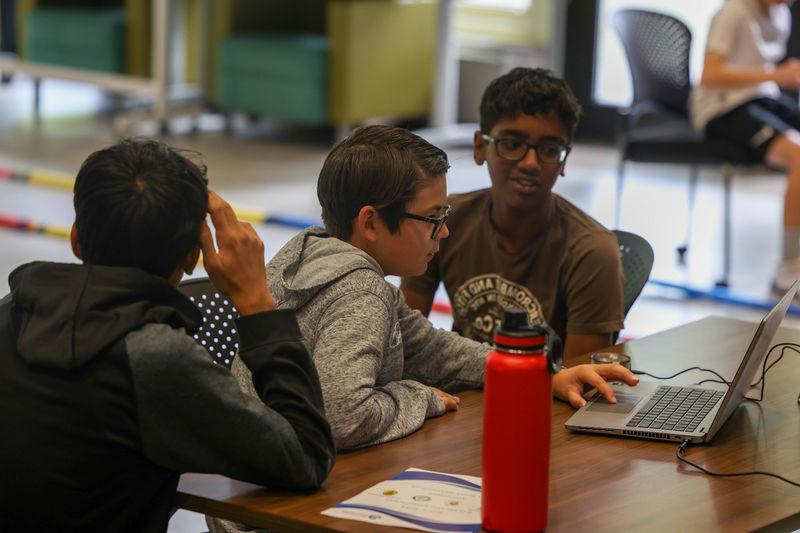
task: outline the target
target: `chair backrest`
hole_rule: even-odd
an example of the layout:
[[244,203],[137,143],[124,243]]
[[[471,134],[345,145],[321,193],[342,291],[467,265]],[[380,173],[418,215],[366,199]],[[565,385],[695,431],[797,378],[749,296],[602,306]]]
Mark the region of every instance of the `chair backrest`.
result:
[[203,324],[198,332],[194,334],[195,340],[206,349],[214,362],[229,369],[239,347],[239,338],[234,320],[240,315],[228,298],[219,292],[207,277],[182,281],[178,287],[181,292],[197,305],[203,316]]
[[684,115],[688,114],[687,103],[691,87],[689,75],[689,57],[692,37],[689,29],[683,22],[669,15],[644,10],[626,9],[615,13],[613,17],[614,25],[625,49],[633,83],[634,103],[645,101],[654,101]]
[[641,292],[649,277],[654,261],[654,252],[647,240],[636,234],[620,230],[612,230],[618,239],[624,279],[623,286],[624,314],[626,315]]

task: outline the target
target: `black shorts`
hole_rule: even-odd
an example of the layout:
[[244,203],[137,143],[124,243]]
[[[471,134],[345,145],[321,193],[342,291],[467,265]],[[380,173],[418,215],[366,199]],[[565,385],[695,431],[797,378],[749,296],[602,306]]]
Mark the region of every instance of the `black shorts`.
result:
[[778,99],[760,98],[747,102],[709,121],[705,130],[707,137],[711,139],[722,139],[736,143],[747,149],[753,159],[764,161],[768,147],[777,136],[791,129],[800,130],[800,113],[797,102],[785,97]]

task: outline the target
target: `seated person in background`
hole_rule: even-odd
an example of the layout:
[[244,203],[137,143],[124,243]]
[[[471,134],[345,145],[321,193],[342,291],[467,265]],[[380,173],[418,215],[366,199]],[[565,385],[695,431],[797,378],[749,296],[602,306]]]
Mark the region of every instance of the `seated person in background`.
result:
[[[384,126],[362,127],[332,149],[320,173],[317,191],[326,228],[307,228],[285,245],[267,265],[268,278],[279,309],[295,309],[305,345],[311,352],[320,378],[326,410],[338,450],[381,443],[407,435],[419,428],[426,419],[457,408],[459,399],[446,392],[482,388],[484,365],[489,346],[465,338],[453,332],[433,328],[427,319],[405,304],[401,291],[384,279],[386,275],[409,276],[422,274],[448,234],[445,173],[449,167],[446,153],[406,130]],[[576,405],[583,404],[584,383],[613,394],[592,365],[581,365],[556,374],[555,395]],[[604,377],[636,383],[634,376],[619,365],[599,365]],[[246,389],[251,389],[249,371],[235,360],[232,369]]]
[[613,333],[623,328],[622,273],[618,245],[614,234],[565,199],[551,192],[556,180],[564,171],[572,137],[579,119],[580,107],[566,84],[544,69],[517,68],[489,83],[480,103],[480,130],[474,134],[473,154],[476,165],[487,164],[492,188],[451,196],[447,201],[453,206],[448,223],[453,236],[443,243],[423,275],[403,278],[401,285],[407,304],[428,316],[439,282],[443,282],[452,306],[454,331],[480,341],[489,341],[506,308],[512,305],[527,309],[531,323],[548,323],[564,341],[565,356],[577,355],[611,345]]
[[793,58],[777,65],[785,57],[792,19],[787,0],[726,0],[712,20],[707,42],[702,77],[699,85],[692,90],[690,108],[695,128],[704,131],[708,139],[722,139],[736,144],[753,159],[787,171],[788,181],[784,197],[782,258],[773,281],[773,291],[782,295],[800,275],[800,114],[796,101],[781,95],[781,88],[800,90],[800,61]]
[[[219,473],[254,483],[301,489],[319,487],[333,465],[334,450],[315,367],[301,342],[293,311],[277,311],[266,282],[262,243],[251,226],[238,221],[229,205],[208,189],[204,170],[167,145],[153,141],[128,140],[89,155],[76,177],[74,195],[76,217],[71,236],[73,252],[84,264],[32,263],[18,267],[9,277],[11,293],[0,301],[0,423],[5,429],[0,443],[0,531],[90,531],[166,532],[180,472]],[[255,376],[252,385],[264,400],[242,394],[235,379],[189,336],[203,324],[199,310],[175,288],[184,273],[192,273],[201,249],[210,279],[239,308],[240,358]],[[216,248],[205,220],[207,211],[216,229]]]

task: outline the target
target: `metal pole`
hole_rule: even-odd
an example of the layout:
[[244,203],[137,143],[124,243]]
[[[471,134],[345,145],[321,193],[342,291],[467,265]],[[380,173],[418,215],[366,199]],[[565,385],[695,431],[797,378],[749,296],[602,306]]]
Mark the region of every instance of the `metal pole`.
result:
[[437,45],[434,78],[434,98],[431,111],[432,127],[442,127],[455,124],[457,116],[459,73],[457,42],[452,28],[454,16],[454,0],[439,0],[439,5],[437,25]]
[[169,66],[170,62],[169,32],[171,17],[169,0],[153,0],[152,7],[152,48],[151,52],[152,66],[152,80],[155,88],[154,107],[154,117],[160,127],[162,133],[166,133],[166,124],[168,105]]

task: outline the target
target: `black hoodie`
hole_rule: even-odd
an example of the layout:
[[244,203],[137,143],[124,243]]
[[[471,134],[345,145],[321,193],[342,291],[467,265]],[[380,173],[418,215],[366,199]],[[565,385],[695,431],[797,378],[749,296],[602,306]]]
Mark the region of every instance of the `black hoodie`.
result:
[[253,372],[255,386],[264,402],[245,397],[228,371],[214,364],[207,353],[189,336],[203,321],[197,308],[165,280],[137,269],[34,262],[16,269],[9,277],[11,293],[0,301],[0,531],[34,530],[71,531],[166,531],[179,474],[186,471],[217,473],[250,482],[294,488],[319,487],[333,465],[334,447],[324,412],[318,379],[291,312],[275,311],[244,317],[237,321],[241,342],[240,357]]

